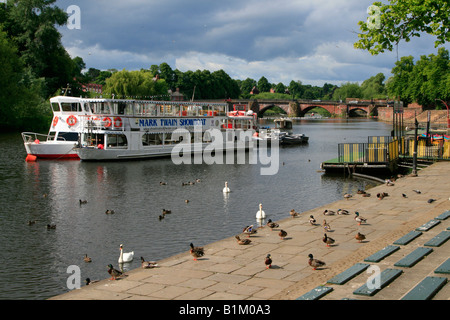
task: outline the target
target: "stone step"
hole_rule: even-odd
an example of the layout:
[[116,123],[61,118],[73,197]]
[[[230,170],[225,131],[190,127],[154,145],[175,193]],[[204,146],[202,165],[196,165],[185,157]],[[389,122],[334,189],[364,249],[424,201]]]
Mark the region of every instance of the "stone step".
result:
[[422,232],[414,230],[395,241],[393,244],[401,245],[405,245],[409,243],[421,235],[422,235]]
[[321,286],[317,286],[317,287],[308,292],[296,299],[297,300],[317,300],[319,299],[330,292],[334,290],[333,289],[332,287]]
[[385,270],[380,273],[380,285],[378,286],[372,286],[371,284],[369,287],[367,283],[363,285],[354,291],[353,290],[353,294],[357,295],[372,296],[374,295],[388,285],[398,277],[402,274],[403,271],[399,269],[392,269],[390,268]]
[[413,266],[425,256],[433,252],[433,249],[429,248],[419,247],[405,257],[400,260],[396,263],[395,262],[394,266],[403,267],[411,267]]
[[424,279],[405,295],[401,300],[428,300],[432,298],[447,282],[447,278],[441,277],[437,277],[429,276]]
[[378,262],[382,260],[386,257],[390,255],[396,251],[400,249],[400,247],[398,246],[389,245],[384,248],[368,257],[364,259],[364,261],[369,262]]
[[365,270],[370,266],[369,264],[361,263],[356,263],[356,264],[339,274],[335,276],[331,279],[326,282],[328,283],[340,285],[344,284]]

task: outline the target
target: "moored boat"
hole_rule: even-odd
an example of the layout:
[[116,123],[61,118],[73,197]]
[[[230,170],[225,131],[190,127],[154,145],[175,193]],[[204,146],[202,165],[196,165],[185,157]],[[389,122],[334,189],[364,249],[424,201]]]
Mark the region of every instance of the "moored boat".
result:
[[110,100],[91,101],[91,110],[103,110],[101,117],[87,119],[80,136],[80,143],[75,149],[82,161],[90,161],[140,159],[175,155],[202,153],[205,149],[210,151],[234,150],[246,150],[252,147],[252,135],[256,127],[256,115],[248,111],[228,111],[228,103],[223,103],[152,101]]
[[283,135],[280,141],[280,144],[283,145],[297,145],[301,144],[308,143],[309,139],[309,137],[304,134],[285,134],[287,135]]
[[291,134],[293,133],[293,120],[289,118],[275,118],[274,121],[275,129],[279,129],[281,132],[285,132]]

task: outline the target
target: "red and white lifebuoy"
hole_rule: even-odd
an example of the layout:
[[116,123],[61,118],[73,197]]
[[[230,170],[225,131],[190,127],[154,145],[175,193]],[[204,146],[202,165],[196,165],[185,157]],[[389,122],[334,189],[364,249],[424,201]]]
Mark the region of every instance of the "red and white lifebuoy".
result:
[[119,117],[115,117],[114,120],[114,126],[117,127],[122,127],[123,123],[121,118]]
[[104,117],[102,121],[103,121],[105,129],[106,128],[108,128],[112,126],[112,122],[110,118],[108,117]]
[[73,126],[77,123],[77,119],[74,115],[70,115],[67,119],[66,121],[69,126]]
[[54,128],[57,124],[59,119],[56,115],[53,120],[52,125]]

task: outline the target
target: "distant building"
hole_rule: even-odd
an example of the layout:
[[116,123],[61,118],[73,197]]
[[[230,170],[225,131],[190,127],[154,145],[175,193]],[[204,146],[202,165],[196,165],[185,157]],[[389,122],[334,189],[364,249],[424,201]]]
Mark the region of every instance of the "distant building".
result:
[[256,94],[254,95],[259,94],[259,91],[255,85],[250,92],[251,95]]
[[82,84],[82,88],[83,92],[92,92],[100,94],[102,94],[103,85],[99,84],[89,83],[87,84]]
[[171,98],[171,101],[183,101],[184,99],[184,97],[182,93],[180,93],[179,88],[178,89],[177,87],[175,92],[172,92],[172,90],[169,90],[168,92]]

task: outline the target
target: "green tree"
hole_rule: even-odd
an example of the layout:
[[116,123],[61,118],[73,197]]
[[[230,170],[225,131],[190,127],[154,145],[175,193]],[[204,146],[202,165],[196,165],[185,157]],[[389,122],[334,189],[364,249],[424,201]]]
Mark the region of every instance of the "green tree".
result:
[[336,100],[343,100],[343,101],[347,98],[362,98],[362,92],[361,88],[358,83],[352,83],[348,82],[338,87],[340,88],[336,89],[333,95],[333,99]]
[[448,1],[436,0],[404,0],[400,1],[396,0],[390,0],[388,4],[384,4],[380,2],[374,2],[373,6],[369,7],[370,16],[367,21],[358,21],[360,32],[358,35],[359,40],[354,44],[355,48],[367,50],[374,55],[384,52],[386,50],[392,51],[394,46],[403,40],[409,42],[412,37],[420,37],[421,33],[426,33],[436,37],[435,48],[449,41],[450,37],[449,21],[450,11],[450,6]]
[[288,89],[290,93],[294,99],[298,99],[303,95],[304,89],[300,80],[296,81],[292,80],[289,85],[288,88]]
[[245,80],[241,82],[240,87],[240,97],[247,99],[250,97],[250,93],[253,87],[256,86],[257,86],[257,84],[256,80],[250,78],[246,78]]
[[401,99],[403,102],[407,104],[413,101],[407,97],[406,93],[408,89],[410,79],[414,66],[414,60],[413,56],[408,56],[406,57],[401,57],[401,59],[395,63],[395,65],[391,72],[394,75],[390,77],[386,83],[386,87],[387,91],[389,97],[397,99]]
[[271,86],[267,79],[263,75],[258,81],[257,86],[260,92],[269,92],[271,88]]
[[366,80],[361,84],[361,94],[363,99],[377,99],[386,98],[386,92],[384,83],[385,77],[386,76],[382,73],[378,73],[377,75],[373,76]]
[[53,5],[57,0],[8,0],[7,3],[0,6],[0,22],[3,26],[4,30],[13,42],[17,46],[19,55],[25,66],[29,67],[36,78],[44,78],[45,82],[44,95],[48,96],[54,93],[58,88],[65,87],[67,83],[71,84],[75,69],[74,63],[61,43],[61,35],[55,26],[63,26],[68,18],[67,13]]

